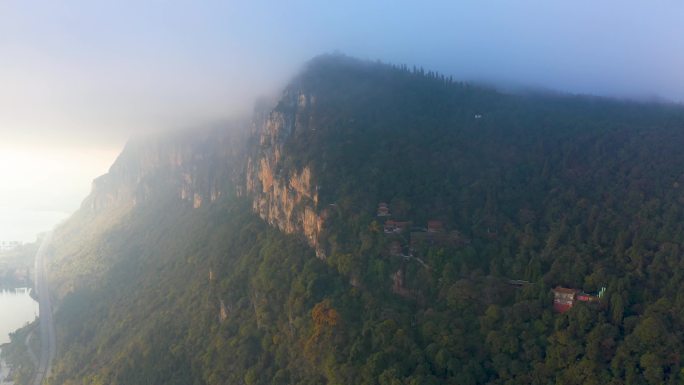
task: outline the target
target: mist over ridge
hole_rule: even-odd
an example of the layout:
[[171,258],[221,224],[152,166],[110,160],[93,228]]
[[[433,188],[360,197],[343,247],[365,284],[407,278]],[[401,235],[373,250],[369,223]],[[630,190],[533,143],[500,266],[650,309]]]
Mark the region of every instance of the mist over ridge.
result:
[[55,230],[51,245],[51,288],[56,306],[55,321],[60,347],[51,380],[68,385],[98,381],[109,384],[188,383],[403,384],[471,383],[518,384],[559,382],[572,385],[580,378],[602,383],[637,378],[637,383],[677,383],[681,378],[679,352],[683,352],[679,293],[682,234],[682,183],[684,107],[678,105],[629,102],[593,97],[508,93],[455,80],[434,71],[337,55],[316,56],[288,84],[274,103],[264,103],[247,126],[219,126],[149,135],[129,142],[107,174],[95,180],[91,193],[74,216]]
[[0,2],[0,289],[32,286],[41,317],[16,331],[2,348],[0,370],[9,362],[15,385],[226,385],[478,385],[672,385],[684,383],[684,25],[684,2],[670,0],[652,4],[635,0],[559,3],[540,0],[333,2],[307,0],[242,2],[171,0],[60,3],[41,0]]
[[160,8],[152,4],[92,4],[87,2],[34,6],[29,2],[3,5],[0,23],[5,38],[0,44],[3,54],[0,126],[6,135],[20,129],[38,136],[60,131],[63,137],[90,137],[91,143],[120,142],[135,131],[183,126],[225,118],[238,111],[249,111],[255,96],[276,92],[307,58],[337,49],[354,57],[423,67],[465,81],[488,82],[495,85],[532,86],[573,93],[636,98],[653,97],[683,101],[681,69],[684,65],[684,33],[677,17],[683,5],[671,3],[654,8],[637,2],[554,4],[531,0],[521,4],[462,2],[456,4],[428,2],[416,9],[408,4],[392,2],[325,4],[301,0],[287,5],[258,2],[228,5],[216,1],[192,6],[183,1],[173,1]]

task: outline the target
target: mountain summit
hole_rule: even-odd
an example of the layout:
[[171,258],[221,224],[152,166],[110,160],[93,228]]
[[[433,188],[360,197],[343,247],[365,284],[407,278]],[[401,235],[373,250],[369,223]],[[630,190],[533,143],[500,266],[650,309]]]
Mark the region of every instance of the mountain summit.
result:
[[[108,173],[96,180],[80,211],[54,232],[50,270],[55,291],[58,350],[52,384],[469,384],[680,383],[682,378],[683,328],[682,261],[684,109],[676,105],[646,104],[580,96],[506,94],[419,69],[362,61],[338,55],[314,58],[287,86],[275,106],[257,110],[251,122],[131,140]],[[565,296],[562,314],[554,304],[554,289]]]

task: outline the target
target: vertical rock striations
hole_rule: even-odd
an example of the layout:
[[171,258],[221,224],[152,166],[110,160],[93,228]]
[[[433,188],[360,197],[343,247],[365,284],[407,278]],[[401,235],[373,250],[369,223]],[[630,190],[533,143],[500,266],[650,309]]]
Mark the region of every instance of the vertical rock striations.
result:
[[308,129],[307,124],[310,120],[310,111],[315,102],[314,97],[301,91],[294,91],[292,87],[286,90],[278,106],[261,120],[255,119],[254,126],[254,141],[257,148],[247,160],[246,179],[246,189],[253,199],[253,208],[265,221],[287,233],[302,233],[309,244],[315,248],[317,256],[324,258],[326,253],[318,240],[324,225],[324,220],[318,209],[318,190],[309,165],[296,166],[287,161],[288,157],[284,155],[286,144],[298,134]]
[[180,199],[197,209],[229,192],[252,199],[253,210],[263,219],[287,234],[302,234],[320,258],[325,258],[326,253],[320,241],[327,213],[319,207],[319,191],[313,166],[298,158],[298,150],[317,134],[314,114],[320,104],[313,93],[303,89],[316,89],[309,84],[305,87],[301,81],[295,81],[285,91],[275,107],[258,104],[253,115],[250,134],[244,128],[249,125],[242,123],[240,129],[215,129],[186,131],[131,140],[107,173],[93,182],[92,192],[82,205],[82,210],[96,215],[112,209],[127,211],[135,206],[151,200],[166,199]]

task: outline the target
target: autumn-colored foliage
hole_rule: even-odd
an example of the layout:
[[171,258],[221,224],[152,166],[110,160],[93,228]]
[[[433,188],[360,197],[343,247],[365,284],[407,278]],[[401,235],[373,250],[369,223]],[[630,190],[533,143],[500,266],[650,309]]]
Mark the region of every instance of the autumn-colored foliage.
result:
[[320,334],[325,327],[332,327],[336,326],[339,322],[340,317],[337,311],[332,307],[329,299],[324,299],[326,300],[320,302],[315,305],[311,313],[314,324],[314,335],[316,336],[320,335]]

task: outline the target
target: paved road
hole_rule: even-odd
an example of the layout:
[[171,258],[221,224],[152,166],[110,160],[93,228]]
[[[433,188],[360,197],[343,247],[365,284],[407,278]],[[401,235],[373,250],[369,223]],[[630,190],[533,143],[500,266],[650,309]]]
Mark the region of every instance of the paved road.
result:
[[37,367],[38,365],[38,359],[35,355],[35,354],[31,345],[31,340],[33,335],[33,331],[27,333],[27,336],[25,340],[25,345],[31,360],[34,366]]
[[49,375],[51,370],[51,365],[55,352],[55,335],[53,323],[47,272],[47,255],[52,233],[45,236],[36,254],[35,261],[35,285],[39,301],[39,314],[41,346],[39,363],[31,385],[41,385]]

